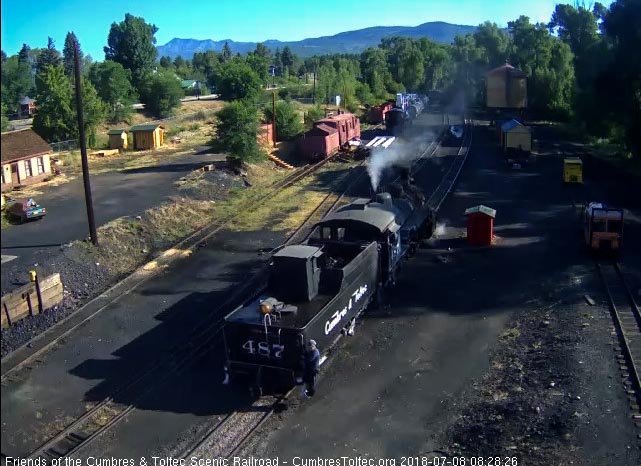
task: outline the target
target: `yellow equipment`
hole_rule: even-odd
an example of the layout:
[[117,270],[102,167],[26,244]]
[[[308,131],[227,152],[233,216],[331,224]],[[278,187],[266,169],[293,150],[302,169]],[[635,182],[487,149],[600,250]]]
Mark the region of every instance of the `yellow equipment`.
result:
[[585,206],[583,218],[585,242],[589,249],[596,252],[617,253],[621,246],[623,229],[623,209],[608,208],[605,204],[593,202]]
[[564,161],[563,179],[565,183],[583,183],[583,179],[582,172],[583,172],[581,159],[577,157],[571,157],[569,158],[565,158]]

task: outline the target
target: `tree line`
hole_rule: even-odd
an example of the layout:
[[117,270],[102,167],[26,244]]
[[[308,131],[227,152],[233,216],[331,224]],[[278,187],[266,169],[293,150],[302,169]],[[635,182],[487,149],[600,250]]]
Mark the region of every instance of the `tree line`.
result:
[[[86,119],[90,132],[101,119],[123,121],[131,110],[131,103],[138,99],[156,116],[168,116],[178,104],[183,93],[179,79],[193,79],[201,82],[225,100],[239,101],[238,117],[250,114],[255,122],[266,119],[257,108],[269,98],[264,88],[272,82],[278,84],[280,98],[314,96],[318,103],[330,102],[333,96],[340,95],[344,106],[355,113],[363,106],[377,104],[403,91],[421,92],[440,91],[446,97],[464,93],[468,105],[483,105],[485,73],[507,61],[528,75],[529,114],[534,117],[574,121],[589,134],[622,142],[627,150],[638,157],[641,146],[641,35],[641,4],[635,0],[617,0],[608,8],[596,2],[591,10],[583,5],[557,5],[548,23],[532,23],[526,15],[509,22],[506,29],[489,22],[481,24],[473,34],[456,37],[452,44],[437,43],[426,38],[391,37],[359,54],[340,54],[303,58],[297,56],[287,47],[273,51],[261,44],[247,55],[234,54],[227,43],[220,52],[211,51],[195,53],[190,59],[157,56],[155,35],[159,28],[127,13],[123,22],[112,24],[108,35],[104,61],[95,63],[88,57],[83,57],[83,91],[86,95]],[[34,127],[48,139],[74,137],[73,123],[72,76],[73,35],[69,32],[61,55],[51,40],[45,49],[30,50],[26,43],[18,54],[9,58],[2,52],[2,114],[14,111],[21,96],[33,94],[39,104]],[[277,110],[277,118],[288,122],[291,118]],[[291,137],[291,131],[286,131],[278,137]],[[283,113],[288,106],[283,104],[278,106]]]

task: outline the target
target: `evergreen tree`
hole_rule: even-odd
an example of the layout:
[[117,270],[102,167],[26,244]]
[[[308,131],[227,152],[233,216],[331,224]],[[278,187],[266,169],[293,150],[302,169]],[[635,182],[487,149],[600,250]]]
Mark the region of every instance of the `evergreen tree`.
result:
[[55,43],[53,39],[49,36],[47,47],[39,54],[36,65],[36,72],[39,73],[43,71],[46,67],[51,66],[57,66],[61,64],[61,57],[59,51],[55,47]]
[[63,64],[66,75],[71,77],[74,76],[75,63],[74,54],[75,44],[78,43],[79,56],[81,69],[81,73],[85,70],[81,67],[83,67],[84,61],[84,57],[79,44],[75,35],[73,32],[68,32],[66,36],[63,51]]
[[221,55],[221,59],[223,63],[229,61],[232,57],[232,52],[230,47],[228,43],[226,42],[225,42],[222,49]]

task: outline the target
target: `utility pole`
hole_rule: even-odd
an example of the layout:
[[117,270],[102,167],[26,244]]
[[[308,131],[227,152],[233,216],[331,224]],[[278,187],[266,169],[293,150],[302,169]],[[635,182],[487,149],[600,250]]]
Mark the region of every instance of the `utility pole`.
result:
[[316,81],[317,67],[316,64],[314,68],[313,83],[313,95],[312,100],[313,98],[313,103],[315,106],[316,100],[315,102],[316,85]]
[[275,133],[276,125],[276,91],[274,90],[272,94],[272,128],[273,146],[275,146],[276,138],[276,131]]
[[88,165],[87,152],[84,124],[82,95],[81,82],[80,62],[79,57],[79,45],[76,39],[74,46],[75,80],[75,85],[77,114],[82,166],[83,177],[87,214],[91,240],[94,245],[98,246],[98,241],[94,215]]

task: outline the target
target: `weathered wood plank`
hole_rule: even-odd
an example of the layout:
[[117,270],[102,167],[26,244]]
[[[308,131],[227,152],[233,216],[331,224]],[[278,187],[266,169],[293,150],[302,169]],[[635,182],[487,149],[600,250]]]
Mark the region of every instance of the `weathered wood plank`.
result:
[[[33,313],[38,313],[38,300],[35,283],[29,283],[2,297],[2,308],[0,314],[2,328],[25,317],[31,313],[29,304],[31,304]],[[58,273],[46,277],[40,281],[40,285],[42,301],[42,306],[44,310],[48,309],[60,303],[63,298],[63,286]]]

